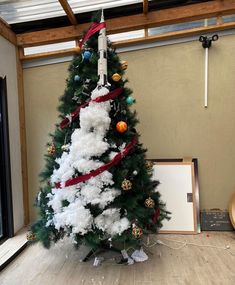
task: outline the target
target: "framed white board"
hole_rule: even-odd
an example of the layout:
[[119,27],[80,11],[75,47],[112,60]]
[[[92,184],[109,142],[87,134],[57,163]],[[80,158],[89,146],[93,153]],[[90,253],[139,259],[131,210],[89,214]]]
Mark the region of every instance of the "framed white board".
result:
[[199,220],[199,203],[198,184],[195,178],[195,166],[193,161],[187,162],[179,162],[171,161],[159,162],[156,160],[153,167],[153,179],[159,181],[160,183],[157,188],[161,195],[161,200],[166,203],[166,209],[171,213],[171,217],[170,221],[164,220],[163,225],[159,232],[164,233],[196,234],[200,231]]

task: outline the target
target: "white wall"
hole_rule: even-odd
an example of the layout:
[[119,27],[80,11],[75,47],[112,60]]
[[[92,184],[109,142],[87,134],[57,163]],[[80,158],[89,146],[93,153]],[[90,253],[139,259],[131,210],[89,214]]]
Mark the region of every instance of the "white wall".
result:
[[23,227],[24,223],[23,197],[22,184],[21,164],[20,141],[20,131],[19,120],[18,99],[17,77],[16,60],[16,55],[15,46],[10,43],[2,37],[0,36],[0,77],[6,77],[7,81],[8,112],[9,122],[9,134],[10,146],[11,168],[12,185],[13,207],[14,227],[14,231],[16,232]]

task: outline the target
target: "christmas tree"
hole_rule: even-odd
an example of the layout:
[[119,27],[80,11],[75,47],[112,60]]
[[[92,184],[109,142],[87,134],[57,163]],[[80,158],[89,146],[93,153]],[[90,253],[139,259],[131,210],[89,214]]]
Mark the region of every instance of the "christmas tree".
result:
[[94,22],[88,31],[80,42],[80,51],[75,56],[69,68],[69,76],[65,93],[61,98],[59,108],[61,123],[57,125],[55,131],[51,136],[52,142],[48,145],[45,169],[41,174],[42,186],[36,200],[36,204],[39,209],[40,218],[32,227],[32,232],[36,236],[36,240],[40,240],[46,248],[50,248],[51,242],[56,242],[66,236],[70,236],[77,246],[84,244],[95,250],[107,243],[114,243],[119,244],[121,249],[126,244],[136,247],[141,246],[141,235],[156,232],[161,226],[162,219],[168,218],[168,213],[165,209],[165,205],[160,200],[160,196],[156,189],[158,182],[151,179],[152,173],[152,163],[146,160],[146,151],[139,142],[139,135],[135,128],[137,123],[136,112],[131,111],[130,107],[135,101],[132,96],[132,91],[125,86],[124,72],[127,67],[127,62],[121,62],[115,51],[107,40],[105,24],[102,16],[100,21]]

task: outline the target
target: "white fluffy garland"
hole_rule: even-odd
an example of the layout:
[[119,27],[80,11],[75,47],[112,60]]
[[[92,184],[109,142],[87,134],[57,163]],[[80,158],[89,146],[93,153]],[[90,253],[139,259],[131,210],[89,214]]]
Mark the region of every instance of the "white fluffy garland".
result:
[[98,228],[112,236],[119,234],[119,235],[124,231],[130,227],[130,223],[128,219],[126,217],[122,218],[120,218],[120,214],[119,209],[113,208],[111,208],[104,211],[103,212],[103,213],[95,218],[95,223]]
[[[94,160],[93,157],[99,157],[111,147],[104,138],[109,129],[111,120],[109,116],[110,106],[110,101],[99,103],[91,102],[87,107],[82,109],[80,113],[80,129],[75,129],[71,137],[71,144],[68,148],[68,152],[64,152],[60,158],[56,160],[59,166],[53,173],[51,177],[51,181],[52,185],[57,182],[61,182],[61,189],[52,189],[52,193],[46,195],[49,199],[48,205],[52,207],[54,214],[52,220],[48,220],[47,225],[52,224],[58,229],[62,228],[66,230],[67,228],[72,227],[72,234],[78,233],[83,235],[92,230],[92,226],[95,226],[111,236],[120,234],[130,227],[130,223],[126,217],[120,218],[120,209],[116,208],[107,209],[98,216],[95,219],[88,208],[85,208],[87,204],[96,205],[102,210],[118,196],[122,191],[111,187],[114,183],[112,179],[112,175],[109,171],[105,171],[98,176],[90,178],[88,181],[79,183],[76,185],[64,188],[65,182],[73,177],[77,171],[84,174],[96,169],[105,163],[98,160]],[[100,89],[96,89],[92,92],[91,99],[108,94],[109,90],[104,87]],[[63,205],[63,201],[69,201],[69,206]],[[110,160],[115,156],[116,152],[113,152],[110,156]]]

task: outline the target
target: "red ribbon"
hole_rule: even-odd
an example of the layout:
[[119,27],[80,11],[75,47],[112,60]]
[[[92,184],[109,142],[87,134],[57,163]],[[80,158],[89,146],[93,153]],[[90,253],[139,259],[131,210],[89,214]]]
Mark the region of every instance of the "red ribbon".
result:
[[[88,174],[83,175],[70,179],[65,182],[65,187],[66,187],[78,184],[78,183],[83,182],[88,180],[92,177],[94,177],[109,169],[111,167],[118,163],[123,157],[125,157],[137,142],[137,138],[135,136],[130,143],[120,152],[108,163],[104,165],[103,165],[95,170],[92,171]],[[57,183],[55,183],[55,188],[61,188],[61,183],[59,182]]]
[[159,219],[160,214],[160,210],[158,207],[155,211],[153,216],[152,219],[153,224],[156,224],[158,217]]
[[[119,87],[121,88],[116,88],[116,89],[103,96],[100,96],[93,100],[91,100],[88,102],[82,105],[81,105],[75,109],[75,111],[71,113],[71,121],[73,121],[77,118],[79,114],[81,109],[87,106],[91,102],[98,102],[96,103],[104,102],[109,100],[114,99],[123,92],[123,88]],[[64,118],[60,124],[60,128],[62,129],[66,127],[70,124],[70,119],[66,117],[65,120]]]
[[84,42],[94,34],[106,26],[105,23],[106,22],[102,22],[100,23],[93,23],[83,38],[79,44],[80,49],[81,48]]

